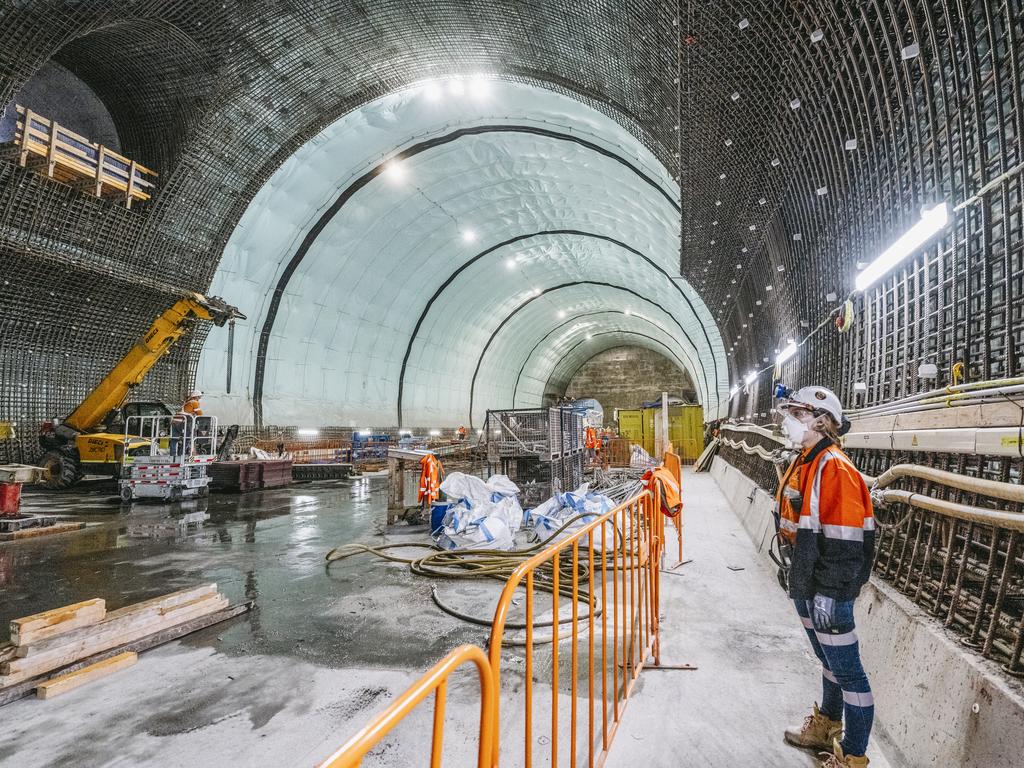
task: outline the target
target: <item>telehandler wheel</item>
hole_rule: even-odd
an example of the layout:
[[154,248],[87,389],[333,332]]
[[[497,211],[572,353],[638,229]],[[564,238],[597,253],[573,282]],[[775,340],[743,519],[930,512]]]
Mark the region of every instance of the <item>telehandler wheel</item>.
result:
[[74,485],[82,476],[78,462],[72,456],[57,450],[53,450],[46,452],[38,464],[48,470],[48,477],[43,483],[44,487],[55,490],[68,488]]
[[131,503],[134,499],[134,495],[132,490],[130,486],[125,485],[120,488],[120,497],[123,503]]

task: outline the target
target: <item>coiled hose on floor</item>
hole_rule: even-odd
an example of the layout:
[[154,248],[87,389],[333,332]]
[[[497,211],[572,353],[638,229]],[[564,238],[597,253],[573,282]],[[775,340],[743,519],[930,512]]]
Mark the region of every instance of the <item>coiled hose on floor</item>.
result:
[[[407,564],[414,575],[438,578],[486,578],[507,581],[518,567],[541,551],[572,525],[592,515],[581,514],[567,520],[547,538],[523,549],[507,551],[499,550],[446,550],[431,544],[407,542],[377,546],[356,543],[333,548],[325,556],[327,565],[360,554],[371,554],[386,561]],[[614,526],[614,548],[610,551],[594,551],[595,570],[601,566],[627,571],[632,569],[636,551],[627,551],[620,531]],[[558,593],[572,599],[573,564],[571,555],[558,558]],[[549,594],[554,592],[554,558],[539,565],[534,572],[534,587]],[[471,616],[445,605],[437,595],[436,587],[432,587],[431,599],[444,612],[458,619],[481,626],[491,626],[492,620]],[[577,586],[576,599],[587,606],[596,619],[601,613],[591,593]],[[590,582],[589,559],[576,562],[577,585]],[[428,549],[430,553],[420,557],[401,557],[392,551],[405,548]],[[506,623],[507,629],[526,629],[528,625],[520,623]],[[553,626],[553,621],[533,623],[534,627]],[[559,619],[559,624],[570,623],[572,618]],[[589,614],[579,617],[580,622],[588,620]]]

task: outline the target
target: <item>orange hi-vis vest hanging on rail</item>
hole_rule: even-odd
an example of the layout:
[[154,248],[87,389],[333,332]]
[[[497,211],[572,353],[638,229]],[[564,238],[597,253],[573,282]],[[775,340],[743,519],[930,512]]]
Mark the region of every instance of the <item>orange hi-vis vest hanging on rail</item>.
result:
[[646,490],[656,494],[661,500],[661,510],[666,516],[675,517],[679,515],[682,509],[681,487],[673,473],[663,466],[659,466],[646,471],[642,477],[642,481]]
[[440,484],[443,473],[443,468],[439,459],[433,453],[422,457],[420,461],[421,467],[421,473],[417,499],[419,503],[431,504],[439,498],[440,492]]

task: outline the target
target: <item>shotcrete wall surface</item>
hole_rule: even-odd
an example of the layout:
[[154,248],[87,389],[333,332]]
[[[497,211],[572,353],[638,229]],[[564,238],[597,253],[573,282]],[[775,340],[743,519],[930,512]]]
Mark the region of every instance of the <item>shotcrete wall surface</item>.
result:
[[654,351],[637,347],[619,347],[600,353],[589,360],[575,373],[564,394],[572,398],[593,398],[600,402],[605,412],[606,424],[611,422],[615,409],[639,408],[642,402],[656,401],[663,392],[695,402],[696,392],[690,377],[669,359]]

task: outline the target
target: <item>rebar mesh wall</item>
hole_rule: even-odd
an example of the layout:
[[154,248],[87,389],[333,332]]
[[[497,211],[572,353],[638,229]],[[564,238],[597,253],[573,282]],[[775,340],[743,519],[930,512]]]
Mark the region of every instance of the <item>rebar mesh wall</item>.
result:
[[[1024,7],[1020,1],[958,3],[843,1],[827,2],[687,4],[689,44],[684,46],[683,185],[692,192],[684,219],[684,271],[718,315],[727,346],[732,348],[733,379],[766,366],[789,338],[802,339],[852,290],[858,262],[869,262],[917,220],[921,207],[944,200],[956,207],[1023,161],[1024,111],[1022,104]],[[841,337],[828,327],[805,346],[784,373],[790,384],[813,380],[834,388],[851,403],[853,382],[866,382],[868,405],[919,390],[916,368],[922,362],[936,363],[945,382],[954,363],[965,361],[969,380],[1021,373],[1024,247],[1021,234],[1022,176],[1013,174],[954,215],[945,234],[856,300],[858,317],[853,332]],[[752,395],[735,398],[735,414],[764,414],[770,409],[770,388],[762,381]]]

